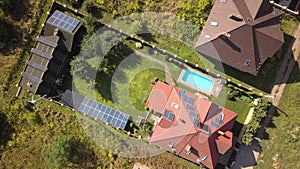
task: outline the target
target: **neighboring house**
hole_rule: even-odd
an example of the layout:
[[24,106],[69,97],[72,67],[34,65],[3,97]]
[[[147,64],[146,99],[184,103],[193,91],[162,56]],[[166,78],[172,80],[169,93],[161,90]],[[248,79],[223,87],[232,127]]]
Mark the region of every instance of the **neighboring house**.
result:
[[186,159],[195,163],[201,164],[209,168],[214,168],[218,162],[221,155],[225,154],[232,146],[233,133],[231,131],[236,119],[237,114],[223,107],[217,105],[211,102],[177,87],[160,82],[157,82],[155,85],[147,102],[147,107],[160,113],[162,115],[156,124],[150,139],[149,142]]
[[[26,66],[24,72],[22,72],[22,77],[20,81],[20,86],[30,92],[42,95],[49,95],[56,83],[56,81],[61,71],[62,66],[65,64],[69,54],[72,48],[73,40],[74,35],[81,25],[81,23],[76,19],[66,15],[56,10],[49,18],[46,25],[44,29],[44,35],[38,37],[35,47],[31,49],[30,59],[26,62]],[[55,27],[52,25],[58,25]]]
[[197,43],[195,47],[198,52],[213,59],[213,61],[219,61],[243,72],[249,73],[253,75],[257,75],[263,63],[270,57],[272,57],[284,42],[284,38],[283,33],[280,28],[280,24],[283,14],[280,10],[273,7],[269,2],[269,0],[216,0]]

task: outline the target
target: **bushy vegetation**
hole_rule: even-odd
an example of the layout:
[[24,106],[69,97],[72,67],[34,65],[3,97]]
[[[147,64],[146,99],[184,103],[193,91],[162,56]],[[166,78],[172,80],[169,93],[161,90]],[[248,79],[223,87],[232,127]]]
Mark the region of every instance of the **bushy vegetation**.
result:
[[261,126],[261,123],[263,119],[267,114],[267,112],[271,104],[267,99],[263,98],[261,98],[258,103],[258,105],[254,108],[254,112],[251,121],[246,126],[245,132],[242,138],[242,142],[247,145],[249,145],[252,143],[253,139],[253,137]]

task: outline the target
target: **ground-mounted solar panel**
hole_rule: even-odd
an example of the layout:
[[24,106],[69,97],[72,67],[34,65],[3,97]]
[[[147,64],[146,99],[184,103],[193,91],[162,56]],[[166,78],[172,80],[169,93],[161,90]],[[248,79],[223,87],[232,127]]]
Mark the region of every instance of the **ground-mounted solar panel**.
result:
[[117,127],[121,129],[125,129],[127,123],[130,116],[126,114],[120,112],[114,109],[102,104],[88,98],[84,98],[84,99],[79,107],[78,111],[82,113],[86,114],[91,117],[95,119],[111,125]]
[[80,21],[59,11],[56,10],[50,17],[47,21],[47,23],[49,23],[68,32],[72,33],[78,25],[79,25]]

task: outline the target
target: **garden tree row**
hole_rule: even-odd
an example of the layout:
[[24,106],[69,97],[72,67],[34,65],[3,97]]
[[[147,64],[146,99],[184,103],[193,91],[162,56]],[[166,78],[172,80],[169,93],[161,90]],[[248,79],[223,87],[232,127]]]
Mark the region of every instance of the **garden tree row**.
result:
[[145,0],[147,1],[139,0],[85,0],[81,6],[78,6],[79,1],[69,0],[61,0],[61,1],[85,10],[92,14],[94,16],[99,18],[103,17],[104,12],[108,17],[112,15],[113,18],[130,15],[133,13],[150,12],[155,12],[170,13],[176,14],[180,18],[184,20],[188,21],[194,25],[199,28],[203,27],[208,16],[212,5],[212,0],[184,0],[180,1],[172,0],[161,0],[163,1],[155,0]]
[[254,136],[257,132],[260,127],[261,127],[261,123],[263,118],[266,117],[267,113],[268,110],[271,105],[271,103],[265,98],[261,98],[258,103],[257,107],[254,108],[254,112],[251,121],[246,125],[246,129],[244,134],[242,138],[242,142],[247,145],[249,145],[252,143]]

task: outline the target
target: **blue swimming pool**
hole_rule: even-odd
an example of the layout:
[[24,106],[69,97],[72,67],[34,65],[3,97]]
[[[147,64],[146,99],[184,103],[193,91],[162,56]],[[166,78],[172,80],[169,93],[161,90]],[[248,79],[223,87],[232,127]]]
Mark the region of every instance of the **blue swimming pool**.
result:
[[211,92],[213,86],[214,81],[206,77],[192,71],[188,70],[186,70],[183,75],[182,79],[184,82],[197,88],[207,92]]

